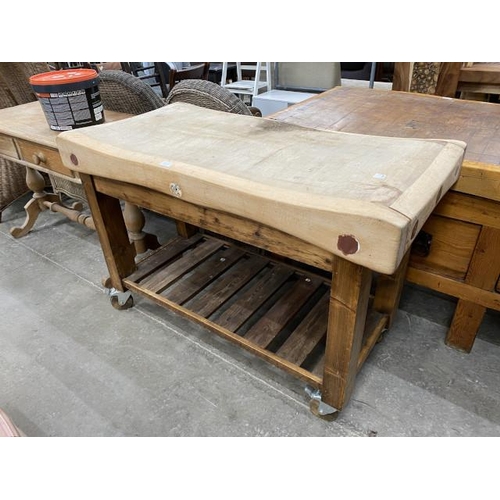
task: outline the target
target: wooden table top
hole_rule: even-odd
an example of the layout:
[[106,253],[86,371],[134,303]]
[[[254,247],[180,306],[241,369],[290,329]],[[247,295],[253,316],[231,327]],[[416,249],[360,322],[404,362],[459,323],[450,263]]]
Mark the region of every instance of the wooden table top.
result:
[[[465,145],[455,141],[428,141],[327,132],[299,127],[267,119],[220,112],[185,104],[174,104],[123,121],[97,127],[89,127],[62,133],[56,139],[65,165],[81,174],[88,174],[138,185],[175,196],[196,205],[224,211],[268,225],[380,272],[392,273],[416,234],[442,196],[457,179]],[[341,241],[343,236],[351,239],[349,248]]]
[[328,130],[384,136],[413,138],[440,139],[456,139],[466,142],[467,146],[460,180],[453,189],[500,201],[500,104],[464,100],[413,93],[344,87],[337,87],[315,97],[274,114],[272,118],[281,122]]
[[343,87],[338,87],[314,98],[277,113],[272,117],[277,120],[315,128],[365,134],[397,137],[457,139],[467,143],[465,159],[491,164],[500,165],[500,104],[463,100],[413,93]]
[[[0,109],[0,133],[10,137],[26,140],[34,143],[54,149],[57,149],[56,138],[60,132],[51,129],[46,119],[40,103],[38,101],[7,108]],[[105,110],[105,123],[109,123],[127,118],[131,115]]]

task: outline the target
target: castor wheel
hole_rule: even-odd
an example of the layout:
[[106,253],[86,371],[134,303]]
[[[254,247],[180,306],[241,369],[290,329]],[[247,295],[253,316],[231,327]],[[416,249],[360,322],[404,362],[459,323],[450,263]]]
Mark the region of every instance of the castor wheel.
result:
[[115,309],[120,310],[125,310],[133,307],[133,298],[131,292],[127,290],[128,291],[121,292],[113,287],[109,289],[105,289],[105,294],[109,295],[111,304]]
[[132,295],[129,296],[124,302],[120,300],[118,296],[115,295],[110,297],[110,300],[111,304],[115,309],[120,310],[125,310],[133,307],[134,303]]
[[330,422],[337,420],[339,413],[338,411],[334,411],[333,413],[327,413],[323,414],[320,409],[321,401],[315,399],[311,399],[309,404],[311,413],[317,417],[323,420]]
[[337,419],[339,412],[337,409],[325,403],[321,399],[321,392],[320,390],[307,385],[305,389],[306,394],[311,398],[309,403],[310,407],[310,411],[316,416],[326,421],[333,421]]

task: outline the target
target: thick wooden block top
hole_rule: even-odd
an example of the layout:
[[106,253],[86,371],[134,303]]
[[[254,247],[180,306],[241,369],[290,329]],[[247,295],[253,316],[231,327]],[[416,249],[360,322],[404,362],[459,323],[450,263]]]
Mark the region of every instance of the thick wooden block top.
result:
[[371,269],[388,274],[394,272],[414,237],[443,195],[458,178],[466,144],[457,141],[400,139],[315,130],[256,117],[230,114],[183,104],[173,104],[160,109],[119,122],[61,133],[56,140],[65,165],[78,172],[139,185],[176,197],[199,206],[216,209],[256,221],[287,233]]

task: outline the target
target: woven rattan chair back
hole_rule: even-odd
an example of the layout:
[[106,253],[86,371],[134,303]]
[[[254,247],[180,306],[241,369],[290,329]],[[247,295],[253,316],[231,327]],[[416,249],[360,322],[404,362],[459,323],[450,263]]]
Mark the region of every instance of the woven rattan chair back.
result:
[[166,100],[167,105],[177,102],[183,102],[215,110],[239,114],[248,115],[252,114],[248,107],[237,97],[229,91],[212,82],[204,80],[195,79],[193,80],[184,80],[178,83],[170,92]]
[[137,115],[159,108],[165,105],[165,101],[146,83],[140,79],[128,73],[122,71],[108,70],[104,70],[99,75],[100,78],[99,89],[105,112],[107,110]]

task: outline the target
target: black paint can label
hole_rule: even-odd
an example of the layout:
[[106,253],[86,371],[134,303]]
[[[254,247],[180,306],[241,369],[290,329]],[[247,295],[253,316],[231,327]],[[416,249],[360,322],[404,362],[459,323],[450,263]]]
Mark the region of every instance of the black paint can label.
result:
[[81,69],[79,70],[64,70],[40,74],[30,78],[30,82],[41,105],[50,128],[56,131],[65,131],[88,126],[104,122],[104,113],[98,85],[98,74],[93,70]]

